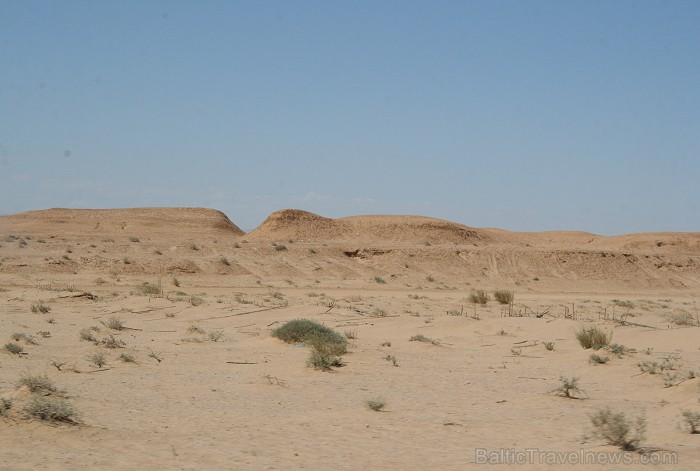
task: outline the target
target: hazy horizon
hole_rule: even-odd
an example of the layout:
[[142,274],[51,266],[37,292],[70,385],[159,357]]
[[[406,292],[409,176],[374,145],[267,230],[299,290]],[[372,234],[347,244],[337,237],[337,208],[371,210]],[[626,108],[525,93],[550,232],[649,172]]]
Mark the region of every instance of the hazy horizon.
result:
[[411,214],[440,218],[475,227],[492,227],[515,231],[578,230],[604,235],[664,231],[700,232],[698,178],[700,166],[700,2],[602,1],[283,2],[187,1],[61,2],[4,0],[0,8],[0,215],[53,207],[104,208],[159,206],[205,207],[221,210],[239,227],[251,230],[277,209],[296,208],[333,218],[366,214]]

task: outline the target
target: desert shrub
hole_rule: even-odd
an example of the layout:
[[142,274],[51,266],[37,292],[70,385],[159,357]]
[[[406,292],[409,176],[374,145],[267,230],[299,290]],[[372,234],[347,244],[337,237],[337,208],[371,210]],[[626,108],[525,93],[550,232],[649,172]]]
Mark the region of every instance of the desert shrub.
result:
[[411,341],[418,341],[428,343],[435,345],[439,344],[438,340],[431,339],[421,334],[418,334],[413,336],[408,340]]
[[130,242],[136,243],[140,242],[140,239],[138,237],[134,236],[130,236],[129,239]]
[[697,326],[696,320],[690,313],[686,312],[679,312],[677,313],[669,314],[667,317],[669,321],[677,325],[684,326]]
[[33,313],[45,313],[43,314],[50,312],[51,308],[41,302],[37,302],[39,303],[33,303],[31,307],[32,314]]
[[382,343],[381,346],[391,347],[392,343],[390,341],[386,341]]
[[118,318],[114,316],[111,316],[104,325],[111,329],[120,331],[124,329],[124,325],[123,321]]
[[431,275],[428,275],[426,278],[427,281],[430,282],[435,282],[435,278]]
[[376,307],[378,308],[373,309],[371,313],[372,316],[379,317],[386,317],[388,314],[386,310],[382,308]]
[[204,303],[204,299],[202,297],[193,295],[194,296],[190,296],[189,301],[189,303],[193,306],[198,306]]
[[23,341],[27,344],[32,345],[38,345],[38,343],[33,336],[29,335],[29,336],[23,333],[13,333],[11,336],[12,340],[17,341]]
[[287,343],[311,343],[319,339],[323,343],[333,346],[334,355],[341,355],[347,352],[347,341],[343,335],[321,324],[311,320],[305,319],[299,319],[290,321],[272,331],[271,335]]
[[344,336],[348,339],[357,339],[357,331],[355,330],[347,330],[345,331],[344,332]]
[[616,412],[607,407],[600,410],[591,417],[591,422],[593,426],[593,435],[605,439],[607,444],[617,446],[624,450],[636,450],[644,439],[646,428],[646,421],[644,416],[640,416],[633,420],[627,418],[623,412]]
[[555,393],[560,396],[573,399],[581,399],[585,397],[585,392],[579,388],[578,382],[579,378],[575,377],[569,378],[561,375],[560,380],[562,384],[557,388],[551,391],[551,393]]
[[123,348],[126,346],[125,342],[115,338],[111,334],[109,337],[105,337],[97,344],[112,349]]
[[589,358],[589,363],[592,364],[604,364],[608,363],[609,359],[609,357],[605,356],[600,356],[596,354],[591,354]]
[[338,367],[342,366],[342,362],[339,356],[337,344],[327,342],[326,340],[319,338],[313,338],[309,343],[311,350],[307,362],[308,366],[324,371],[328,371],[332,369],[332,367]]
[[375,277],[374,276],[373,281],[379,284],[386,284],[386,282],[383,278],[379,277]]
[[507,290],[495,290],[494,293],[494,299],[501,304],[509,304],[513,302],[514,298],[514,292]]
[[623,307],[624,308],[633,309],[635,308],[635,304],[631,301],[627,300],[613,299],[612,301],[615,306]]
[[386,406],[386,403],[383,399],[379,398],[375,398],[373,399],[369,399],[365,401],[365,404],[370,410],[375,411],[379,411],[383,410]]
[[280,244],[274,243],[276,244],[273,244],[276,251],[286,251],[287,249],[287,248],[284,244]]
[[148,295],[153,295],[157,296],[161,294],[161,289],[158,285],[146,282],[144,282],[136,287],[136,294],[147,296]]
[[97,342],[97,340],[92,331],[93,330],[87,329],[82,329],[79,334],[79,338],[82,340],[93,342]]
[[555,343],[553,342],[543,342],[544,347],[549,351],[554,351],[555,347]]
[[5,416],[12,406],[12,400],[7,398],[0,398],[0,417]]
[[397,367],[399,366],[396,358],[392,355],[387,355],[387,356],[383,358],[387,361],[388,361],[392,362],[393,366]]
[[223,335],[223,331],[219,330],[217,330],[209,332],[208,337],[209,340],[216,342],[221,339]]
[[629,349],[623,345],[619,344],[610,344],[607,348],[611,353],[617,355],[618,357],[622,357],[625,354],[629,352]]
[[686,411],[682,411],[682,416],[685,423],[690,430],[691,434],[700,434],[700,412]]
[[133,355],[126,353],[122,353],[116,358],[119,360],[125,363],[136,363],[136,361]]
[[106,365],[107,360],[107,356],[102,352],[96,352],[87,356],[86,359],[87,360],[91,363],[95,365],[99,368],[101,368]]
[[203,334],[206,332],[200,327],[195,325],[191,325],[187,328],[187,332],[191,334]]
[[225,256],[221,256],[223,257],[220,257],[220,263],[226,266],[230,266],[230,262],[228,260]]
[[473,304],[477,304],[486,305],[490,299],[490,297],[486,291],[482,290],[478,290],[473,292],[469,296],[469,301],[473,303]]
[[11,342],[8,343],[4,345],[5,350],[9,352],[11,354],[17,355],[21,354],[24,350],[22,346],[18,344]]
[[33,397],[25,406],[24,411],[27,415],[44,421],[77,423],[77,414],[74,408],[66,401],[58,399],[43,397]]
[[50,380],[46,374],[39,375],[24,374],[16,384],[18,388],[25,386],[33,393],[42,393],[44,394],[59,393],[59,391],[55,384]]
[[584,349],[592,349],[597,350],[608,345],[612,337],[612,333],[607,334],[601,329],[597,327],[593,327],[588,329],[582,328],[576,332],[576,338]]

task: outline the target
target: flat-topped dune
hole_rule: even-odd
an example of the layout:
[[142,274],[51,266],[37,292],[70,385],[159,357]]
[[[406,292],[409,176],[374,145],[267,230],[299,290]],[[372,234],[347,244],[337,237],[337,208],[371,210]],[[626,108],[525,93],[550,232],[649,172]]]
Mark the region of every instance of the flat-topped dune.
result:
[[222,212],[215,209],[174,207],[175,208],[134,208],[112,209],[73,209],[57,208],[24,212],[14,215],[0,217],[0,228],[15,229],[50,230],[57,233],[77,232],[83,234],[93,234],[121,232],[133,233],[141,229],[157,232],[164,232],[175,236],[182,231],[205,233],[226,233],[237,236],[245,234]]

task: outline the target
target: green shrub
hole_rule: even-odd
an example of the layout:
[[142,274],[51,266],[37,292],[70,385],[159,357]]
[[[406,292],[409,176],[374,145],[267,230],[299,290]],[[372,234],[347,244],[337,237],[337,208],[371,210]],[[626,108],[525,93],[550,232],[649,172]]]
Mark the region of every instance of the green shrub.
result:
[[312,341],[320,340],[324,343],[334,346],[333,349],[335,355],[341,355],[347,352],[347,341],[343,335],[321,324],[311,320],[305,319],[299,319],[290,321],[272,331],[271,335],[287,343],[312,343]]
[[24,409],[25,413],[29,416],[45,421],[54,422],[60,422],[77,423],[77,414],[73,407],[67,402],[62,400],[39,396],[41,397],[33,397],[27,404]]
[[501,304],[509,304],[513,302],[514,298],[514,292],[506,290],[496,290],[494,293],[494,299]]
[[376,283],[381,284],[386,284],[386,282],[383,278],[379,277],[374,277],[373,279]]
[[543,342],[544,347],[549,351],[554,351],[555,347],[555,343],[553,342]]
[[610,334],[606,334],[603,330],[597,327],[593,327],[588,329],[582,327],[576,334],[576,338],[584,349],[588,349],[592,348],[596,350],[606,346],[610,343],[612,336],[612,331]]
[[316,338],[309,341],[311,349],[307,363],[308,366],[324,371],[328,371],[332,369],[332,367],[338,367],[342,366],[342,362],[337,352],[336,344],[330,343],[322,339]]
[[20,355],[24,350],[22,346],[18,344],[11,342],[8,343],[4,345],[5,350],[12,354],[16,355]]
[[609,407],[600,410],[590,418],[593,426],[593,435],[605,439],[608,444],[617,446],[624,450],[637,450],[644,438],[646,427],[646,421],[643,415],[633,420],[627,419],[624,413],[612,411]]

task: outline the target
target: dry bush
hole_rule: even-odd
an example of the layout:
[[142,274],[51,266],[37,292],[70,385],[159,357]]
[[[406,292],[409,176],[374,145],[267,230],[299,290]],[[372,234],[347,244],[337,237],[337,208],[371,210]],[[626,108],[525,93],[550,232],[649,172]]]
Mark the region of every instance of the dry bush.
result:
[[11,342],[8,343],[4,345],[4,349],[10,353],[10,354],[19,355],[24,351],[23,347],[21,345]]
[[58,394],[61,392],[56,386],[48,377],[46,374],[40,375],[32,375],[27,373],[22,376],[15,385],[19,388],[26,386],[31,393],[54,394]]
[[486,291],[482,290],[476,290],[469,295],[469,301],[476,304],[486,305],[490,299],[490,297]]
[[513,302],[514,298],[514,292],[506,290],[496,290],[494,293],[494,299],[501,304],[509,304]]
[[77,414],[74,408],[66,401],[58,399],[43,397],[33,397],[24,408],[24,412],[30,417],[36,418],[44,421],[53,422],[77,423]]
[[375,399],[370,399],[365,401],[365,404],[370,410],[375,411],[382,411],[386,406],[386,401],[381,398],[373,398]]
[[624,450],[636,450],[644,439],[646,428],[646,421],[644,416],[640,416],[633,420],[627,418],[623,412],[616,412],[607,407],[600,410],[590,418],[593,426],[593,435],[600,438],[605,439],[607,444],[617,446]]
[[439,343],[437,340],[431,339],[421,334],[418,334],[413,336],[408,340],[411,341],[418,341],[428,343],[430,343],[434,345],[438,345]]
[[562,384],[557,388],[549,392],[551,393],[555,393],[560,396],[573,399],[581,399],[585,398],[585,392],[579,388],[578,384],[579,378],[574,377],[570,378],[561,375],[560,380]]
[[685,423],[690,430],[690,434],[700,434],[700,412],[695,412],[686,410],[682,412],[682,416]]
[[582,328],[576,332],[576,338],[584,349],[591,349],[597,350],[608,345],[610,343],[612,336],[612,332],[608,334],[598,327],[593,327],[588,329]]

